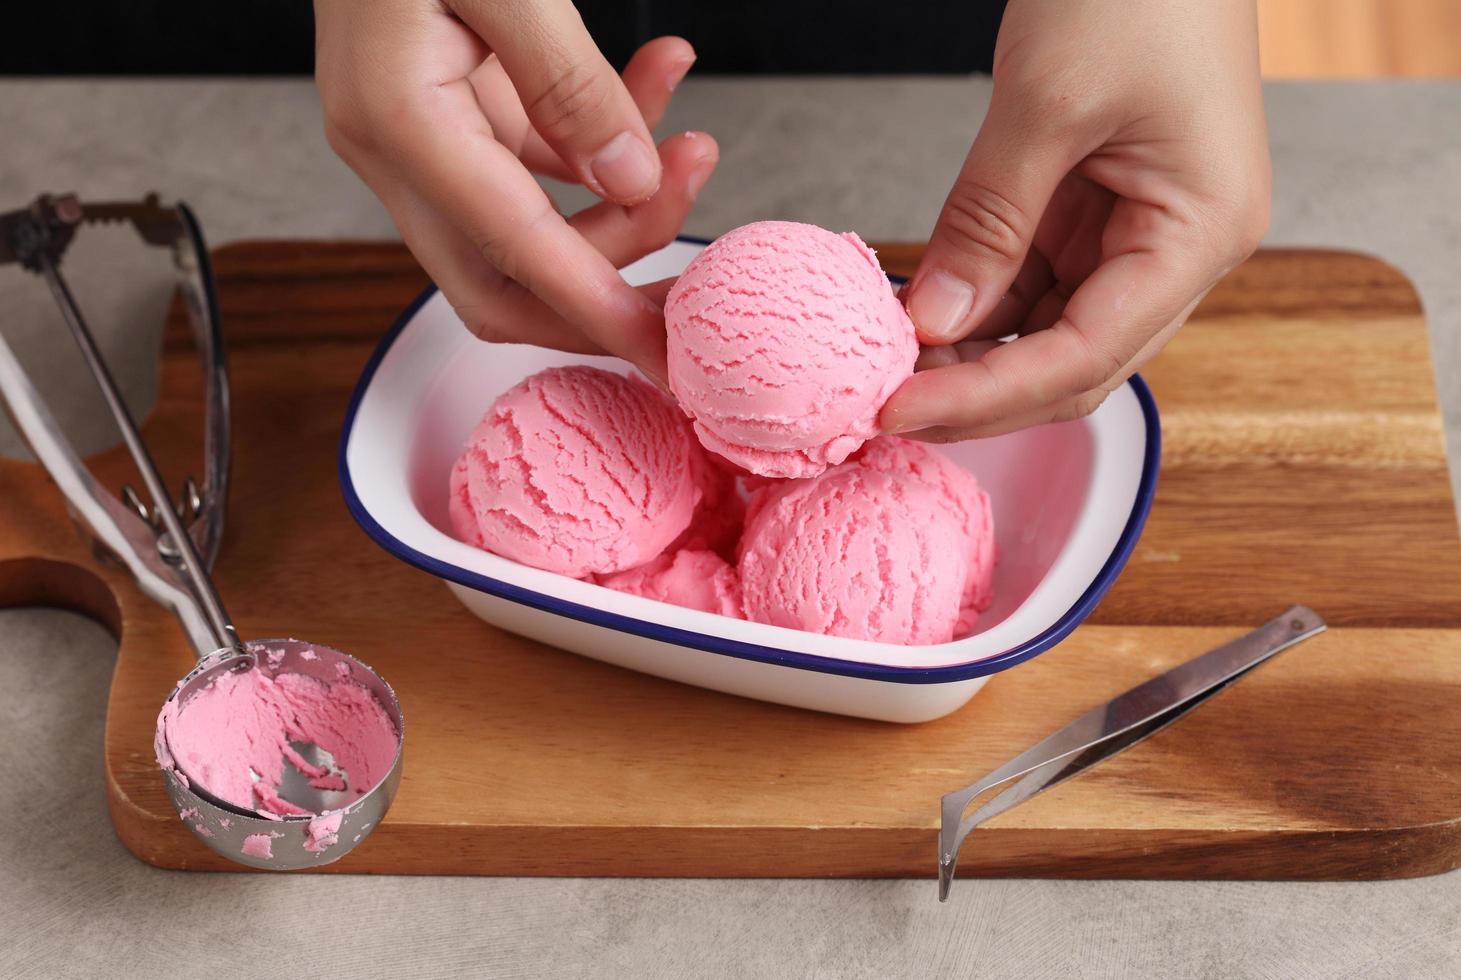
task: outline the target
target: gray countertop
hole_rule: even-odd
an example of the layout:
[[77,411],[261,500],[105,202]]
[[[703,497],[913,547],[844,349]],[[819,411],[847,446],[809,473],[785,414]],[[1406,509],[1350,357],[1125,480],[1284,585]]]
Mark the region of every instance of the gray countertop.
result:
[[[1377,883],[968,881],[940,908],[931,881],[761,881],[326,877],[165,873],[137,862],[115,841],[106,815],[99,750],[114,643],[99,626],[66,612],[0,610],[0,956],[0,976],[315,975],[360,970],[360,975],[849,976],[1453,977],[1461,967],[1461,874]],[[0,206],[18,206],[43,190],[76,190],[89,197],[130,196],[151,188],[194,204],[213,243],[251,237],[387,237],[394,229],[378,204],[326,148],[312,86],[300,81],[0,82]],[[989,98],[982,80],[691,80],[682,88],[665,128],[705,128],[722,142],[722,161],[686,231],[707,236],[759,217],[794,218],[888,239],[925,237]],[[1456,483],[1461,442],[1461,82],[1279,83],[1266,88],[1276,173],[1272,244],[1325,245],[1374,252],[1414,279],[1427,309]],[[111,438],[86,397],[67,345],[50,343],[52,315],[36,281],[0,270],[0,327],[48,391],[67,391],[61,415],[81,444],[97,448]],[[106,349],[135,407],[144,412],[152,399],[161,293],[117,258],[106,276],[86,283]],[[111,254],[104,239],[78,257],[77,266]],[[0,452],[20,451],[0,421]]]

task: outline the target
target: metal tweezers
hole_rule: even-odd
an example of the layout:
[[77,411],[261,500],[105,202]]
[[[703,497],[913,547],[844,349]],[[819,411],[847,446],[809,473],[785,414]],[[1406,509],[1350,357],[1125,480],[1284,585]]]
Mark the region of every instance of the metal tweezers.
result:
[[[1083,715],[965,789],[943,796],[939,840],[939,900],[946,901],[951,888],[960,849],[971,830],[1043,791],[1119,753],[1173,723],[1282,650],[1326,630],[1326,623],[1312,610],[1300,604],[1260,628],[1178,666],[1131,689]],[[974,798],[1013,780],[1020,780],[965,818],[964,813]]]

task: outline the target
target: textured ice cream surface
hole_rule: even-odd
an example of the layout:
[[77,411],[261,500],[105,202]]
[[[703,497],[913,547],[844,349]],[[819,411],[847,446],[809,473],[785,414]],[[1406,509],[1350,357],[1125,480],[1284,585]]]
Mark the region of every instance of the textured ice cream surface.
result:
[[734,555],[744,523],[745,502],[737,486],[737,475],[727,462],[701,447],[691,434],[690,465],[691,476],[700,496],[689,525],[665,552],[710,550],[727,557]]
[[577,578],[633,568],[658,555],[687,528],[700,495],[691,470],[691,438],[677,408],[649,384],[593,367],[552,368],[531,376],[498,397],[471,435],[450,474],[449,514],[459,539],[524,564]]
[[598,578],[598,584],[627,593],[734,618],[743,618],[740,583],[737,570],[716,552],[708,550],[680,550],[664,554],[637,568]]
[[199,786],[227,803],[268,816],[309,814],[278,795],[286,764],[298,769],[318,788],[344,789],[335,775],[304,760],[290,742],[313,744],[329,753],[348,778],[350,799],[359,799],[386,776],[395,760],[399,736],[384,707],[367,688],[351,680],[326,681],[302,673],[282,672],[271,676],[263,667],[258,668],[221,673],[181,705],[169,700],[158,720],[159,762],[182,773],[191,785]]
[[967,563],[960,549],[949,546],[961,533],[936,490],[904,472],[882,472],[848,462],[817,477],[762,488],[752,500],[739,565],[746,618],[819,633],[898,644],[935,644],[951,640],[959,617]]
[[887,473],[906,473],[934,489],[962,532],[965,553],[969,564],[962,603],[963,609],[957,635],[963,635],[972,629],[980,613],[989,607],[993,598],[993,576],[997,558],[992,511],[989,498],[972,473],[935,448],[920,442],[884,435],[867,443],[855,459],[861,466]]
[[853,233],[840,235],[812,225],[767,220],[738,228],[717,239],[692,260],[669,292],[665,306],[670,385],[704,446],[759,476],[808,478],[841,461],[878,432],[878,414],[887,398],[912,372],[918,349],[914,328],[872,251]]

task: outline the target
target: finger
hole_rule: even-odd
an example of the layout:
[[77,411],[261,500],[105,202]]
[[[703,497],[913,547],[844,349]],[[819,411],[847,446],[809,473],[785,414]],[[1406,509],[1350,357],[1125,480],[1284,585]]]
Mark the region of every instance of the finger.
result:
[[1071,140],[1071,135],[1026,112],[1012,99],[1000,99],[998,93],[951,189],[909,289],[906,305],[924,343],[949,343],[964,337],[1000,303],[1023,265],[1050,197],[1086,149]]
[[[530,292],[503,276],[478,256],[467,239],[444,219],[434,214],[422,203],[418,203],[395,219],[402,238],[442,292],[468,330],[483,341],[524,343],[573,353],[594,354],[608,353]],[[662,308],[673,279],[637,287],[637,291],[657,307]],[[404,209],[392,208],[393,217]]]
[[360,175],[387,207],[405,244],[442,293],[469,331],[480,339],[494,342],[528,340],[539,346],[579,353],[604,353],[581,332],[487,262],[463,234],[406,185],[376,168],[366,167]]
[[477,101],[490,124],[495,138],[510,149],[532,172],[566,182],[577,183],[577,176],[534,131],[515,89],[496,55],[491,55],[467,76]]
[[1036,304],[1056,283],[1050,264],[1042,254],[1033,249],[1027,255],[1024,262],[1007,292],[998,300],[993,308],[970,333],[971,337],[995,339],[1018,333]]
[[1074,289],[1089,276],[1100,262],[1104,230],[1115,200],[1109,191],[1076,174],[1068,174],[1058,185],[1043,214],[1026,257],[1008,291],[996,303],[993,309],[975,325],[968,336],[993,339],[1042,329],[1054,323]]
[[[1074,420],[1092,413],[1115,391],[1165,347],[1180,329],[1203,297],[1199,296],[1190,303],[1174,321],[1159,331],[1117,375],[1098,388],[1018,416],[1002,419],[987,425],[974,427],[934,426],[920,430],[903,433],[903,437],[934,443],[952,443],[977,438],[987,438],[1021,430],[1035,425]],[[999,342],[967,341],[952,347],[936,349],[952,352],[964,361],[975,361],[996,346]]]
[[664,339],[662,312],[625,284],[611,263],[560,216],[542,189],[507,148],[495,139],[466,80],[434,86],[426,103],[400,122],[388,151],[395,170],[406,175],[433,211],[449,219],[493,267],[543,301],[598,346],[663,377]]
[[966,428],[939,426],[902,434],[902,437],[935,444],[946,444],[981,438],[991,438],[1040,425],[1076,420],[1090,414],[1103,403],[1109,393],[1101,388],[1091,392],[1015,417],[1000,420],[985,426]]
[[915,364],[915,371],[932,370],[978,359],[998,345],[1000,341],[967,340],[954,345],[941,345],[922,348]]
[[960,357],[951,345],[922,346],[915,362],[914,368],[915,372],[932,370],[951,366],[960,363]]
[[[372,172],[366,179],[392,212],[401,235],[472,333],[488,341],[524,341],[556,349],[586,353],[603,353],[602,349],[525,289],[501,274],[478,254],[467,238],[397,182]],[[688,133],[669,138],[660,150],[667,177],[654,199],[632,210],[604,202],[569,218],[590,244],[619,264],[626,264],[659,247],[667,236],[672,239],[717,158],[716,142],[705,134]],[[673,278],[637,288],[656,307],[661,309]]]
[[1063,127],[1050,125],[1039,113],[1026,112],[1014,99],[1001,99],[998,92],[944,206],[908,292],[907,308],[924,343],[949,343],[968,335],[978,322],[990,314],[1011,286],[1026,257],[1045,209],[1061,180],[1090,148]]
[[659,149],[664,175],[659,191],[647,202],[631,208],[605,201],[576,214],[568,221],[614,265],[620,268],[674,241],[700,191],[718,163],[718,145],[708,134],[691,132],[667,138]]
[[578,353],[605,353],[600,347],[531,294],[477,257],[469,242],[445,220],[420,203],[395,219],[404,242],[434,281],[471,334],[488,342],[530,342],[537,346]]
[[1217,274],[1202,264],[1142,251],[1119,255],[1104,263],[1070,298],[1058,323],[992,349],[976,360],[915,374],[896,391],[882,410],[882,423],[886,432],[908,432],[935,426],[980,430],[1006,420],[1018,420],[1098,388],[1121,375],[1158,333],[1178,319],[1212,283]]
[[691,44],[681,37],[664,36],[648,41],[637,50],[625,67],[621,75],[624,86],[637,107],[647,127],[651,131],[659,125],[675,91],[696,60],[696,54]]
[[641,285],[636,287],[644,296],[663,308],[667,298],[668,293],[677,280],[679,276],[672,276],[654,282]]
[[535,131],[583,183],[602,198],[624,204],[640,203],[653,195],[661,176],[658,157],[644,120],[624,84],[599,51],[570,0],[449,0],[450,8],[491,46],[518,94]]
[[[1049,406],[1041,406],[1036,410],[982,427],[960,427],[945,425],[935,425],[922,429],[900,433],[905,437],[933,443],[948,443],[993,436],[1052,421],[1055,414],[1063,407],[1063,403]],[[1001,345],[1002,341],[987,341],[969,340],[953,345],[925,349],[943,356],[931,358],[927,370],[976,361]],[[920,364],[925,359],[921,355]]]
[[[1026,334],[1045,329],[1059,321],[1072,294],[1100,265],[1104,238],[1115,201],[1112,193],[1072,174],[1062,182],[1036,235],[1033,254],[1039,253],[1047,256],[1051,273],[1047,289],[1028,305],[1024,321],[1016,325],[1015,333]],[[974,334],[982,336],[992,335],[982,322]]]
[[[387,203],[406,244],[432,278],[464,324],[477,338],[491,342],[520,342],[574,353],[597,354],[607,353],[532,294],[505,277],[478,256],[467,239],[420,200],[406,202],[393,190],[380,194]],[[636,287],[646,300],[661,308],[674,278]]]
[[[624,84],[649,129],[653,130],[660,122],[675,89],[694,63],[695,52],[688,42],[676,37],[661,37],[649,41],[635,52],[621,75]],[[534,172],[565,181],[577,181],[575,175],[543,138],[528,123],[519,101],[518,106],[526,132],[518,156]]]
[[1033,303],[1028,311],[1024,321],[1017,326],[1016,332],[1025,335],[1048,329],[1061,319],[1074,291],[1074,287],[1056,279],[1051,284],[1049,289]]

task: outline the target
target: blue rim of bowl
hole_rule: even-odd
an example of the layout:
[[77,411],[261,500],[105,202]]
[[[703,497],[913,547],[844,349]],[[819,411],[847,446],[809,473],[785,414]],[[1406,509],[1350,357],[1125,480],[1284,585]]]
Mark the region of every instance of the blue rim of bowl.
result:
[[[1153,502],[1162,440],[1157,410],[1148,386],[1138,374],[1128,380],[1140,406],[1146,426],[1143,467],[1134,504],[1114,550],[1094,580],[1069,610],[1043,632],[1008,650],[965,663],[921,668],[862,663],[770,647],[655,623],[564,600],[456,566],[410,547],[381,526],[364,506],[354,486],[347,461],[349,443],[360,405],[385,355],[424,304],[434,295],[438,288],[432,284],[406,307],[372,353],[352,394],[341,431],[337,465],[344,498],[351,515],[371,539],[396,558],[440,578],[491,595],[582,622],[696,650],[792,668],[863,679],[908,684],[950,683],[990,675],[1020,664],[1055,646],[1087,618],[1115,581],[1134,549]],[[709,244],[703,239],[680,235],[677,241],[700,245]],[[902,277],[890,277],[897,284]]]

